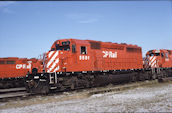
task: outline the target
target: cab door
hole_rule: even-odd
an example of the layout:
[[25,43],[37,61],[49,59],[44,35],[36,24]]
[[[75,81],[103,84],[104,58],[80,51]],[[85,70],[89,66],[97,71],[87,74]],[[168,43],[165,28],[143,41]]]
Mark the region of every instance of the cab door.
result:
[[79,44],[78,51],[79,49],[78,54],[78,67],[79,71],[92,71],[93,69],[93,64],[92,59],[93,61],[92,55],[89,44],[81,44],[80,46]]

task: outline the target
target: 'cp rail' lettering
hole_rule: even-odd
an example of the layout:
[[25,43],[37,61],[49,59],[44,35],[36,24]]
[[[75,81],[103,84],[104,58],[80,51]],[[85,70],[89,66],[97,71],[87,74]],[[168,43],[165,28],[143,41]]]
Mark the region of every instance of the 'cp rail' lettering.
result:
[[105,58],[109,57],[110,58],[117,58],[117,52],[114,52],[114,53],[111,51],[102,51],[102,53],[104,53],[103,57]]

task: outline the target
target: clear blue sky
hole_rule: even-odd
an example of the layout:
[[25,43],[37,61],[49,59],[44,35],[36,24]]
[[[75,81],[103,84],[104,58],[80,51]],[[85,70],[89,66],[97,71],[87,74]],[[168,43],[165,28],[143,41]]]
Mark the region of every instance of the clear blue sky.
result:
[[147,51],[151,49],[172,49],[172,2],[170,1],[143,1],[139,2],[135,1],[123,1],[119,2],[115,1],[108,2],[102,1],[98,1],[90,2],[86,1],[82,2],[77,1],[71,2],[67,1],[63,2],[62,1],[50,2],[30,2],[0,2],[0,57],[25,57],[29,58],[36,57],[44,52],[48,51],[55,40],[60,39],[66,38],[87,39],[102,41],[122,43],[134,44],[138,45],[142,47],[143,55]]

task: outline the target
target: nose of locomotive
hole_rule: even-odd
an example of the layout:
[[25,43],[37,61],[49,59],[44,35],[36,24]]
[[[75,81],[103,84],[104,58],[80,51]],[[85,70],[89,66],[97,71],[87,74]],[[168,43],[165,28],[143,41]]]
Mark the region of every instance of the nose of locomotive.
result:
[[157,60],[156,56],[151,56],[147,55],[147,56],[144,60],[144,67],[147,68],[155,68],[159,65],[157,65]]
[[153,68],[157,67],[157,61],[156,56],[150,56],[149,59],[149,65],[152,69]]
[[58,72],[60,67],[59,62],[59,52],[61,51],[49,51],[48,53],[47,51],[46,58],[46,68],[47,72]]

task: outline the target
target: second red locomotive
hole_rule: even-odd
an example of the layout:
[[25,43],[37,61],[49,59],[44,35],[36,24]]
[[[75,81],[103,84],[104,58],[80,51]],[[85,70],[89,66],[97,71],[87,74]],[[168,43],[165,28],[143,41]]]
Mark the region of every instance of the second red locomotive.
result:
[[34,58],[30,59],[24,58],[12,57],[9,57],[5,58],[0,58],[0,88],[8,88],[24,86],[24,81],[25,75],[29,72],[30,74],[33,68],[33,70],[35,69],[39,69],[36,71],[41,72],[42,72],[42,66],[41,68],[42,64],[42,61]]
[[161,49],[159,50],[151,50],[146,53],[145,66],[145,68],[167,68],[172,67],[172,50]]

